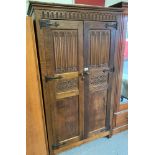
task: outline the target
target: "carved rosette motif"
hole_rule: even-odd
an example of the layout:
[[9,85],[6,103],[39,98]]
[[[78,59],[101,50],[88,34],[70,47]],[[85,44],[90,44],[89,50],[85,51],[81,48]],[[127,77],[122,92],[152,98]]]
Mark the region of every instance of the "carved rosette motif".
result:
[[60,10],[50,10],[52,11],[46,10],[42,10],[41,13],[41,18],[48,19],[66,19],[83,20],[93,20],[97,21],[95,20],[102,21],[107,20],[116,21],[117,17],[117,16],[118,15],[114,14],[108,12],[94,11],[89,11],[89,14],[88,12],[83,10],[78,11]]
[[57,93],[64,92],[68,91],[77,90],[78,86],[78,78],[74,78],[72,79],[67,79],[63,80],[63,79],[58,81],[57,83],[56,90]]
[[106,92],[104,91],[107,90],[108,86],[107,79],[108,81],[108,73],[104,73],[103,70],[103,68],[102,67],[98,68],[94,68],[96,67],[90,69],[89,82],[89,89],[91,93],[94,92],[98,91],[102,92]]

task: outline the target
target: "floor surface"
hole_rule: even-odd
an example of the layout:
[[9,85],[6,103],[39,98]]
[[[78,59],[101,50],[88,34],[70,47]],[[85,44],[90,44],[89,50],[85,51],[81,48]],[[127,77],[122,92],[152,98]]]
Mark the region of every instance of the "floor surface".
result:
[[111,136],[113,137],[109,139],[107,138],[100,138],[96,140],[90,142],[82,145],[78,147],[76,147],[72,149],[59,154],[60,155],[128,155],[128,131],[125,131],[118,134]]

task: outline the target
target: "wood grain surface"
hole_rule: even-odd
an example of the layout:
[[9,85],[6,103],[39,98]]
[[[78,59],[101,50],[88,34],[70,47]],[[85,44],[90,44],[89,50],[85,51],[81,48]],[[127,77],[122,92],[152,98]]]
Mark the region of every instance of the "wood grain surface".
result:
[[[69,148],[72,146],[76,146],[84,141],[94,139],[90,137],[106,136],[112,133],[113,107],[116,108],[113,103],[118,103],[120,95],[120,91],[122,68],[124,30],[122,9],[85,6],[61,5],[35,2],[31,2],[29,8],[28,14],[33,15],[36,29],[37,43],[42,86],[45,109],[49,147],[51,154],[57,150],[63,150],[63,148]],[[46,81],[47,78],[51,80]]]
[[32,17],[27,17],[26,20],[26,70],[26,155],[48,155],[47,134],[46,135],[45,121],[43,109],[43,103],[41,90],[39,72],[37,56],[35,41],[34,30],[33,24]]

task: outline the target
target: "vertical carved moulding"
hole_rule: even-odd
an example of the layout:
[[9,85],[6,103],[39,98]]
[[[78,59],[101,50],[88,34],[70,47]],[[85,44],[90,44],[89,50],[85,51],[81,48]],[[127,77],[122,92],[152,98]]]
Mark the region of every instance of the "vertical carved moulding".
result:
[[88,56],[89,56],[89,63],[90,67],[93,66],[100,67],[98,66],[103,66],[108,63],[109,57],[109,52],[110,48],[109,50],[110,44],[110,31],[108,30],[92,30],[89,32],[90,38],[90,44]]

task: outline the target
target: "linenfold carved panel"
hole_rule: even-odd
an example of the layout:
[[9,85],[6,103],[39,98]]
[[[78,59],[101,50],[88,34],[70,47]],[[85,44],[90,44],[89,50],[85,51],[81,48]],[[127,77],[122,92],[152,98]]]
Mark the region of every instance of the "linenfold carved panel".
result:
[[89,132],[92,133],[98,133],[105,129],[106,112],[107,96],[107,91],[97,91],[90,95],[89,100],[90,100],[89,104],[90,104],[89,108],[90,112],[90,114],[95,114],[93,115],[89,115],[89,121],[88,119],[89,123],[88,122],[89,126]]
[[88,58],[90,74],[89,77],[89,86],[90,92],[98,91],[102,91],[104,92],[107,88],[108,86],[107,81],[108,77],[108,73],[107,72],[103,72],[104,67],[108,67],[109,60],[110,44],[110,31],[108,30],[90,30],[89,33],[90,42],[89,43],[89,49]]
[[108,74],[107,72],[103,72],[103,67],[97,67],[99,68],[92,67],[94,68],[90,68],[89,83],[89,89],[91,93],[97,91],[101,91],[103,92],[107,90],[108,86],[108,80],[107,82],[108,78]]
[[77,61],[78,57],[77,59],[77,30],[52,30],[52,32],[54,43],[54,49],[55,63],[55,67],[56,73],[61,73],[66,72],[77,71],[77,65],[78,67]]
[[109,59],[110,42],[110,31],[108,30],[90,30],[89,33],[90,42],[89,49],[89,58],[88,56],[90,66],[103,66],[103,64],[108,63]]
[[57,82],[56,91],[57,93],[69,91],[76,90],[78,89],[78,78],[74,78],[70,79],[64,79],[60,80]]
[[88,12],[83,10],[77,11],[71,10],[73,11],[67,10],[51,10],[53,11],[46,10],[42,10],[41,13],[41,18],[56,19],[66,19],[83,20],[94,20],[103,21],[105,20],[116,21],[117,17],[117,15],[115,14],[109,13],[107,12],[89,11],[89,14]]

